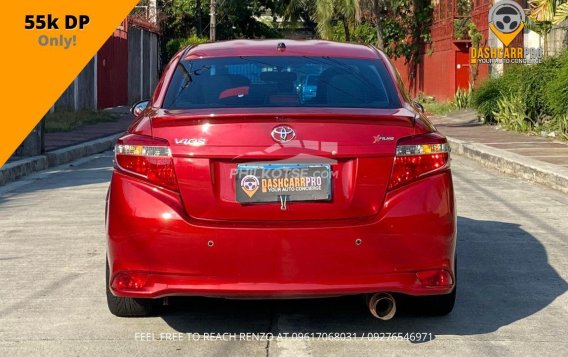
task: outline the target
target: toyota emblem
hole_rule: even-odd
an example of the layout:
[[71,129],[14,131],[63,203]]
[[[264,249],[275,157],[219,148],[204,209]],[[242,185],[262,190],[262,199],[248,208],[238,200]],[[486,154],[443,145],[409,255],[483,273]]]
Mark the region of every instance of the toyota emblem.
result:
[[272,130],[271,135],[273,139],[277,142],[285,143],[290,141],[294,139],[296,135],[295,131],[290,127],[288,126],[277,126]]

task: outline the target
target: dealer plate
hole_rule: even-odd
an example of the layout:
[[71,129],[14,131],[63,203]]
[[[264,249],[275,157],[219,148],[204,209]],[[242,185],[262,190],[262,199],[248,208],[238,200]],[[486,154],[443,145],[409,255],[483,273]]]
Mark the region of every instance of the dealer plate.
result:
[[237,165],[236,184],[236,198],[239,203],[277,202],[281,201],[281,196],[285,196],[286,201],[331,201],[331,180],[332,172],[329,164],[290,164],[241,164]]

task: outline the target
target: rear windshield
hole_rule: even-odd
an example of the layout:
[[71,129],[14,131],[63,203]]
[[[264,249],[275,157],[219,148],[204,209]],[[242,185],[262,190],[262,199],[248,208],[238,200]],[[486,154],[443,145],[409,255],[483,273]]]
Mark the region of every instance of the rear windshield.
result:
[[306,82],[306,84],[312,86],[316,86],[318,81],[319,76],[315,76],[316,75],[312,76],[308,76],[308,78]]
[[174,109],[214,108],[235,107],[332,107],[355,108],[400,108],[400,103],[390,76],[384,63],[380,60],[322,57],[283,57],[229,57],[200,59],[181,61],[177,67],[166,94],[163,108]]

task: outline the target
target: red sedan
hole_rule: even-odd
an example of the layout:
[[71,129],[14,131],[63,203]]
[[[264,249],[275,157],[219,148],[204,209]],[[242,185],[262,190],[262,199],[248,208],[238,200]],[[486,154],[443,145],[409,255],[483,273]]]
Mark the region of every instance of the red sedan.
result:
[[[111,313],[121,316],[148,316],[157,302],[170,296],[188,295],[233,298],[291,298],[365,294],[371,314],[386,321],[396,313],[396,298],[402,294],[418,296],[433,314],[447,314],[453,309],[456,293],[456,219],[448,144],[406,94],[394,68],[383,53],[373,47],[320,41],[237,41],[191,46],[175,55],[165,70],[151,100],[137,104],[132,111],[137,117],[126,135],[118,140],[115,150],[115,165],[107,200],[108,261],[107,266],[107,301]],[[315,92],[301,88],[311,77]]]

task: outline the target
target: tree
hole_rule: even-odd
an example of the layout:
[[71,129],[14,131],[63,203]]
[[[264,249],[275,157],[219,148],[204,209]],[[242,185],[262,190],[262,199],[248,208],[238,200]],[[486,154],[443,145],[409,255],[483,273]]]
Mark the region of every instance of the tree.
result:
[[[161,9],[160,26],[163,37],[162,38],[166,46],[162,46],[162,63],[167,63],[173,54],[182,46],[192,43],[203,43],[201,36],[209,31],[209,15],[210,0],[159,0],[159,8]],[[272,10],[274,15],[276,8],[281,7],[282,0],[256,0],[252,1],[232,0],[217,0],[217,24],[216,29],[217,39],[224,40],[238,38],[263,38],[280,37],[279,32],[256,19],[268,10]]]
[[564,3],[558,5],[556,9],[555,15],[553,19],[553,24],[557,25],[567,20],[568,18],[568,2],[564,2]]
[[536,32],[543,38],[544,57],[548,57],[548,36],[554,24],[558,24],[568,19],[568,3],[557,0],[529,0],[530,9],[528,13],[528,18],[527,27]]
[[332,32],[333,22],[338,20],[342,23],[346,40],[348,43],[351,39],[351,33],[350,26],[360,22],[360,7],[359,0],[317,0],[315,16],[318,31],[323,38],[331,38]]
[[[360,42],[376,45],[383,50],[393,59],[403,57],[409,68],[409,77],[413,81],[425,45],[431,42],[431,29],[433,9],[431,0],[282,0],[286,5],[286,17],[290,18],[301,9],[309,9],[310,2],[315,5],[311,16],[317,23],[317,31],[323,39],[339,39],[349,41],[356,39]],[[369,36],[369,23],[374,25],[376,36]],[[338,21],[342,24],[344,36],[338,36]],[[361,34],[364,36],[352,36]]]
[[[234,0],[217,0],[217,38],[223,40],[239,38],[271,38],[280,37],[280,32],[256,19],[268,10],[275,12],[275,8],[279,6],[277,1],[271,0],[256,0],[252,1]],[[210,0],[204,0],[205,1],[209,7]]]
[[338,21],[342,24],[345,38],[348,43],[351,39],[351,28],[360,21],[360,0],[283,0],[285,10],[284,15],[289,19],[293,21],[300,19],[313,19],[317,24],[317,33],[324,39],[331,39],[333,36],[333,25]]
[[292,24],[296,24],[301,21],[307,28],[315,29],[316,25],[314,21],[315,7],[315,0],[281,0],[276,2],[275,11],[279,14],[283,15],[284,17],[292,22]]
[[375,29],[377,34],[377,47],[383,50],[384,46],[384,42],[382,28],[382,19],[387,11],[386,2],[387,0],[372,0],[372,9],[373,9]]
[[364,19],[369,21],[374,25],[376,33],[376,46],[383,50],[385,45],[384,40],[384,27],[386,21],[396,15],[401,5],[403,5],[404,0],[361,0],[361,6]]

